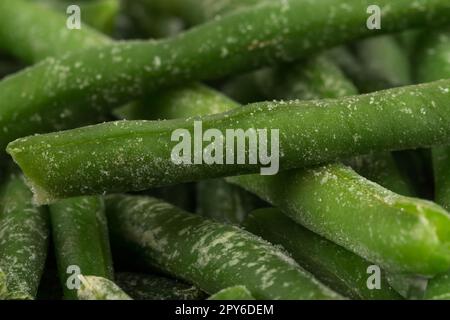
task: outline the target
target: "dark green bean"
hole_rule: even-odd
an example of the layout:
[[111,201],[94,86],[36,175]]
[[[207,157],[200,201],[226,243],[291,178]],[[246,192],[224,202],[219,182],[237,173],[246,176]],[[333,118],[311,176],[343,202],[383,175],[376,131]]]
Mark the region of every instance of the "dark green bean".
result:
[[328,289],[302,270],[295,262],[281,251],[259,238],[236,227],[211,221],[197,215],[191,215],[158,199],[132,196],[108,196],[106,204],[112,239],[130,247],[130,252],[134,252],[134,257],[196,285],[206,292],[211,294],[231,286],[245,285],[256,299],[339,299],[338,295]]
[[40,279],[42,275],[46,258],[48,246],[48,213],[45,208],[34,206],[31,201],[32,196],[31,192],[26,185],[22,176],[12,172],[7,178],[5,183],[0,190],[0,299],[35,299]]

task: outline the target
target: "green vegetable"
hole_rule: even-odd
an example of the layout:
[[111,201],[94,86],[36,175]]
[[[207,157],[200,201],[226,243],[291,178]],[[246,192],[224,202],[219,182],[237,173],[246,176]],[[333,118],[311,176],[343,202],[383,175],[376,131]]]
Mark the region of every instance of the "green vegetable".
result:
[[146,98],[115,110],[114,113],[118,118],[130,120],[136,120],[143,119],[152,120],[186,118],[195,116],[215,114],[224,112],[240,106],[240,105],[217,91],[204,85],[196,83],[181,87],[177,87],[147,96]]
[[[186,119],[181,119],[158,122],[146,121],[119,121],[62,132],[19,139],[9,145],[7,151],[22,168],[35,192],[35,198],[38,203],[47,203],[63,197],[124,191],[141,190],[153,187],[223,176],[259,172],[262,166],[249,164],[223,165],[219,164],[177,165],[171,159],[172,150],[179,142],[170,140],[175,129],[185,128],[193,136],[195,120],[202,120],[203,131],[214,128],[224,132],[228,129],[266,128],[270,130],[279,129],[280,161],[280,170],[309,166],[376,151],[406,149],[443,143],[450,140],[450,121],[447,101],[450,96],[450,80],[377,92],[372,94],[332,100],[277,102],[258,103],[217,115]],[[224,147],[227,142],[224,135]]]
[[331,165],[315,169],[285,171],[275,176],[263,176],[253,175],[234,177],[229,180],[252,192],[277,207],[294,220],[314,232],[371,261],[390,272],[422,274],[430,276],[448,270],[450,266],[450,217],[446,211],[437,205],[428,201],[401,196],[391,192],[359,176],[347,168]]
[[71,289],[67,286],[67,281],[73,274],[70,270],[71,266],[77,267],[81,274],[86,276],[91,275],[103,277],[109,279],[113,279],[113,273],[112,262],[109,244],[107,225],[103,201],[100,197],[82,197],[63,200],[54,204],[50,207],[53,238],[57,260],[59,273],[61,284],[64,290],[64,295],[66,299],[76,299],[77,293],[75,288]]
[[0,299],[35,299],[40,279],[42,275],[47,254],[48,240],[48,216],[45,208],[34,206],[31,201],[32,195],[25,183],[23,177],[15,173],[10,173],[0,190]]
[[[56,59],[50,59],[0,82],[0,129],[3,133],[0,139],[0,147],[21,136],[76,126],[100,120],[109,110],[130,100],[166,86],[179,84],[183,82],[216,78],[238,72],[252,69],[279,61],[289,61],[329,47],[374,33],[366,27],[368,0],[355,0],[351,6],[344,10],[333,0],[315,1],[287,0],[267,3],[254,8],[250,8],[204,24],[170,39],[160,41],[128,42],[92,48]],[[409,27],[439,25],[445,24],[450,13],[450,3],[446,0],[418,0],[413,3],[408,0],[380,0],[377,5],[390,7],[383,16],[383,27],[381,32],[390,32]],[[0,39],[4,46],[8,44],[8,36],[3,35]],[[26,56],[29,51],[19,48],[16,53]],[[1,30],[14,30],[8,25],[0,26]],[[12,18],[0,17],[0,21],[8,21]],[[3,5],[0,11],[7,10],[9,5]],[[335,33],[336,28],[347,31]],[[14,32],[14,42],[19,39]]]
[[258,198],[237,186],[230,184],[223,179],[211,179],[198,182],[197,187],[197,213],[205,217],[209,217],[221,222],[235,224],[239,224],[244,220],[248,213],[255,209],[264,205]]
[[[447,31],[423,35],[421,39],[423,46],[418,54],[418,58],[417,78],[421,81],[431,81],[434,79],[448,78],[450,74],[450,63],[448,59],[450,52],[450,33]],[[448,160],[450,157],[450,146],[443,146],[441,147],[436,147],[432,149],[432,155],[435,183],[435,200],[445,208],[450,210],[450,203],[449,199],[450,191],[450,185],[449,181],[450,173],[450,168]],[[450,299],[450,271],[434,278],[429,281],[425,298],[430,299]]]
[[211,296],[210,296],[208,300],[254,300],[254,299],[250,292],[245,286],[236,286],[232,287],[226,288],[218,292]]
[[83,29],[85,27],[85,23],[99,31],[108,34],[112,34],[115,26],[120,7],[120,3],[119,0],[91,0],[87,1],[73,0],[38,0],[49,5],[53,8],[66,15],[66,20],[69,15],[67,15],[67,8],[71,5],[76,5],[80,7],[81,19],[81,25]]
[[117,273],[115,277],[115,282],[134,299],[139,300],[197,300],[202,299],[204,295],[197,287],[165,277],[148,274],[126,273]]
[[[152,4],[152,1],[142,0],[136,1],[122,1],[122,20],[126,20],[126,24],[119,29],[120,33],[125,38],[141,38],[145,39],[152,38],[161,38],[173,36],[183,30],[185,23],[180,18],[176,17],[169,13],[165,12],[155,12],[148,6]],[[195,8],[191,8],[189,11],[195,10]]]
[[[67,53],[79,51],[84,48],[91,48],[111,42],[107,37],[97,32],[88,26],[83,25],[81,30],[72,30],[66,27],[67,17],[65,10],[59,13],[34,1],[19,0],[15,1],[0,1],[0,48],[29,63],[37,62],[48,57],[59,56]],[[52,64],[53,60],[49,60],[45,63],[49,66]],[[54,87],[48,87],[49,90],[54,90]],[[60,71],[65,71],[62,65]],[[30,26],[33,26],[31,33]]]
[[243,225],[249,231],[276,245],[280,245],[286,249],[301,266],[310,272],[322,282],[336,291],[352,299],[398,299],[402,298],[388,285],[383,271],[379,289],[368,289],[367,282],[370,275],[367,271],[372,264],[356,255],[300,226],[284,215],[278,209],[262,209],[251,213]]
[[101,277],[93,276],[80,276],[81,282],[81,287],[77,291],[77,295],[79,300],[132,300],[126,293],[113,282],[107,279]]
[[340,297],[319,283],[301,269],[293,260],[273,246],[257,237],[236,227],[211,221],[196,215],[192,215],[157,199],[133,196],[118,195],[107,197],[106,204],[111,237],[115,241],[129,246],[131,252],[135,253],[135,259],[140,259],[149,265],[166,271],[199,287],[207,293],[214,293],[230,286],[245,285],[256,299],[336,299]]
[[404,174],[398,169],[397,164],[392,154],[388,152],[372,154],[357,157],[347,161],[354,170],[366,178],[381,185],[382,186],[394,192],[402,195],[411,196],[416,194],[412,184]]
[[154,15],[165,15],[182,17],[188,24],[193,25],[199,24],[217,17],[221,15],[240,10],[241,9],[252,8],[258,5],[262,5],[271,1],[266,0],[247,0],[243,1],[239,0],[218,0],[213,3],[209,0],[139,0],[135,2],[140,4],[141,8]]
[[425,299],[444,300],[450,300],[450,291],[449,287],[450,281],[450,273],[445,273],[440,275],[439,275],[429,281],[425,295]]
[[392,35],[387,35],[365,39],[355,44],[356,57],[360,63],[362,70],[360,76],[363,83],[355,81],[363,86],[362,91],[367,92],[375,91],[395,87],[408,85],[412,84],[412,75],[411,67],[407,52]]
[[427,278],[409,274],[387,274],[386,278],[390,286],[405,298],[415,300],[419,299],[423,299],[428,282]]
[[[271,68],[267,68],[242,76],[241,79],[236,80],[226,85],[225,91],[235,98],[239,101],[244,100],[251,102],[266,100],[293,100],[298,99],[307,100],[333,98],[356,95],[358,91],[351,81],[347,79],[343,73],[335,63],[325,55],[320,56],[303,61],[289,64],[285,64]],[[249,87],[253,87],[253,97],[249,97],[247,91]]]
[[[119,109],[114,113],[121,118],[130,119],[171,119],[212,114],[228,111],[233,108],[239,107],[240,105],[229,99],[219,92],[205,86],[198,84],[192,84],[181,88],[177,88],[153,95],[143,100]],[[197,212],[206,217],[211,217],[218,221],[237,224],[243,221],[247,213],[258,207],[258,200],[253,196],[244,191],[240,188],[227,183],[221,179],[211,179],[209,180],[199,181],[196,188]],[[171,201],[167,199],[167,201],[173,204],[178,204]]]

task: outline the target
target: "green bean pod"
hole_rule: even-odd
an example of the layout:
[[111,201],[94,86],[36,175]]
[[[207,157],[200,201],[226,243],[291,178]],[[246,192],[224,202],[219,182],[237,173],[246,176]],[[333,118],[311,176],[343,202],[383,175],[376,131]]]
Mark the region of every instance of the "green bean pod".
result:
[[380,276],[380,288],[369,289],[367,284],[370,274],[368,270],[372,263],[319,236],[294,222],[276,209],[260,209],[251,213],[243,225],[247,230],[274,244],[283,246],[301,266],[310,272],[320,281],[336,291],[351,299],[402,299],[389,285],[383,271]]
[[196,215],[192,215],[157,199],[133,196],[118,195],[107,197],[106,204],[112,240],[130,246],[130,252],[135,253],[135,258],[146,262],[149,266],[156,267],[196,285],[206,292],[212,294],[230,286],[245,285],[256,299],[338,299],[339,296],[318,282],[298,266],[293,260],[273,246],[259,238],[234,226],[214,222]]
[[388,152],[381,152],[383,153],[371,154],[357,157],[347,161],[356,172],[368,179],[379,184],[387,189],[399,194],[407,196],[412,196],[416,194],[413,185],[403,173],[398,168],[394,157]]
[[[83,25],[80,30],[74,30],[67,28],[66,24],[68,17],[65,13],[65,10],[59,13],[35,1],[21,0],[15,1],[0,1],[0,48],[12,54],[25,62],[32,63],[43,60],[48,57],[59,56],[68,53],[78,51],[83,48],[91,48],[110,42],[108,38],[88,26]],[[30,32],[30,25],[34,26],[32,32]]]
[[441,300],[450,300],[450,291],[449,287],[450,281],[450,273],[445,273],[440,275],[439,275],[429,281],[428,284],[427,289],[425,293],[425,299]]
[[80,276],[81,282],[82,283],[80,287],[77,291],[77,296],[79,300],[132,300],[126,293],[113,282],[107,279],[101,277],[93,276]]
[[189,25],[194,25],[199,24],[217,17],[221,15],[247,8],[255,7],[271,1],[265,0],[247,0],[243,1],[239,0],[216,0],[218,1],[205,0],[137,0],[141,4],[141,8],[154,15],[165,15],[182,17]]
[[370,92],[395,87],[403,86],[412,84],[412,72],[410,62],[407,51],[403,48],[393,35],[389,35],[382,36],[365,39],[355,44],[356,57],[360,62],[364,73],[360,75],[366,80],[362,92]]
[[204,294],[201,290],[194,286],[175,280],[165,277],[148,274],[126,273],[117,273],[115,277],[115,282],[120,287],[135,300],[199,300],[203,298]]
[[202,84],[196,83],[170,89],[147,96],[145,99],[129,104],[114,111],[114,115],[121,119],[132,120],[146,119],[147,120],[160,120],[184,118],[195,116],[207,115],[226,112],[227,111],[240,106],[240,105],[219,92]]
[[44,268],[47,253],[49,228],[48,223],[48,215],[45,208],[33,206],[32,195],[25,183],[23,177],[12,172],[0,189],[0,270],[0,299],[35,299],[38,287]]
[[391,192],[361,177],[347,168],[339,165],[329,165],[322,168],[281,172],[276,176],[265,176],[252,175],[229,178],[229,181],[236,183],[277,207],[294,220],[311,230],[376,264],[389,272],[410,273],[431,276],[450,269],[450,217],[446,211],[437,205],[428,201],[401,196]]
[[[326,55],[322,55],[317,58],[311,59],[301,64],[288,65],[270,69],[261,70],[249,75],[245,76],[247,84],[242,87],[247,88],[252,85],[259,94],[259,100],[263,100],[282,99],[283,97],[287,99],[300,99],[305,100],[335,98],[356,95],[358,91],[353,84],[346,77],[337,65]],[[365,177],[395,192],[405,195],[412,195],[412,189],[400,172],[390,152],[379,152],[352,159],[349,163],[361,174]],[[235,85],[242,86],[242,80]],[[235,92],[240,91],[240,89],[230,89]]]
[[[339,44],[376,33],[385,33],[412,27],[446,24],[450,11],[450,3],[446,0],[418,0],[412,3],[408,0],[379,0],[377,5],[390,7],[383,15],[383,28],[377,31],[369,30],[366,25],[369,0],[356,0],[344,9],[334,0],[315,1],[309,0],[287,0],[265,3],[254,8],[243,9],[219,19],[209,22],[169,39],[160,41],[133,41],[97,47],[67,55],[57,59],[49,59],[0,82],[0,129],[3,133],[0,137],[0,146],[4,146],[13,139],[30,134],[46,132],[68,128],[98,121],[113,108],[149,92],[190,81],[212,79],[239,72],[253,69],[276,62],[290,61]],[[12,27],[5,25],[2,29],[13,35]],[[1,22],[12,19],[0,17]],[[5,4],[0,13],[11,4]],[[336,29],[345,31],[335,33]]]
[[254,299],[249,290],[244,286],[236,286],[232,287],[226,288],[214,294],[207,299],[209,300],[254,300]]
[[[88,1],[74,0],[36,0],[48,5],[53,9],[63,14],[67,14],[67,10],[68,7],[72,5],[77,5],[80,9],[81,24],[82,30],[86,22],[86,24],[99,31],[106,34],[112,34],[117,21],[120,5],[119,0],[92,0]],[[70,16],[66,15],[66,19]]]
[[[264,168],[275,171],[277,166],[276,143],[279,147],[279,170],[310,166],[377,151],[409,149],[443,143],[450,140],[450,115],[448,101],[450,97],[450,81],[444,80],[431,83],[388,90],[365,95],[329,100],[258,103],[217,115],[164,121],[119,121],[50,134],[33,136],[19,139],[9,144],[7,150],[24,172],[33,188],[37,203],[47,203],[63,197],[147,189],[147,188],[217,177],[259,172]],[[227,129],[241,129],[245,131],[251,128],[267,129],[266,141],[271,140],[267,145],[275,153],[270,167],[259,162],[255,164],[226,164],[227,142],[225,134]],[[211,128],[220,130],[223,144],[217,143],[211,144],[218,149],[223,148],[223,155],[215,163],[190,165],[186,162],[180,164],[172,159],[172,152],[181,141],[172,141],[172,134],[178,129],[183,129],[184,136],[202,138],[201,133]],[[273,130],[279,130],[279,139],[275,136],[269,137]],[[235,142],[235,138],[230,136],[228,144]],[[258,147],[253,150],[261,152],[262,148]],[[198,150],[206,146],[198,144]]]
[[109,279],[113,279],[113,271],[111,254],[109,244],[107,224],[104,208],[103,199],[99,197],[82,197],[80,198],[72,198],[63,200],[50,206],[53,239],[61,284],[64,291],[64,295],[66,299],[76,299],[77,295],[77,288],[70,288],[67,284],[68,278],[72,276],[69,268],[74,265],[80,273],[85,276],[89,275],[98,276]]
[[[437,32],[433,34],[424,34],[421,39],[422,43],[421,49],[418,54],[418,67],[416,71],[418,81],[432,81],[436,79],[448,78],[450,74],[450,64],[448,58],[450,51],[450,34],[448,30],[444,32]],[[446,146],[436,147],[432,149],[432,156],[435,184],[435,200],[445,208],[450,210],[450,185],[449,181],[450,175],[450,168],[448,160],[450,157],[450,146]],[[430,299],[450,299],[450,271],[434,278],[429,281],[425,298]]]

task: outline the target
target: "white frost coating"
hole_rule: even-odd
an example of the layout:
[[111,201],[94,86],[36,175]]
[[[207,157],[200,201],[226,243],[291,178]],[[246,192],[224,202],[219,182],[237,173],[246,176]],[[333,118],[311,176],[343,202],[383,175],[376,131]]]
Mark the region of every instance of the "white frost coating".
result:
[[[179,209],[152,198],[119,196],[112,196],[107,199],[107,206],[111,205],[108,199],[113,199],[114,207],[107,211],[113,214],[109,219],[114,234],[121,233],[120,241],[131,242],[140,248],[150,264],[163,269],[202,288],[206,292],[212,293],[224,288],[236,285],[244,285],[254,294],[255,298],[285,299],[340,298],[314,279],[296,264],[292,258],[262,239],[233,226],[213,222],[198,216],[185,213]],[[152,232],[149,237],[149,230],[158,230],[158,237]],[[286,288],[281,284],[290,282],[292,287]],[[165,245],[161,251],[161,243]]]
[[79,275],[82,284],[80,288],[77,292],[78,298],[81,300],[133,300],[115,284],[111,281],[107,279],[101,277],[91,276],[85,276]]

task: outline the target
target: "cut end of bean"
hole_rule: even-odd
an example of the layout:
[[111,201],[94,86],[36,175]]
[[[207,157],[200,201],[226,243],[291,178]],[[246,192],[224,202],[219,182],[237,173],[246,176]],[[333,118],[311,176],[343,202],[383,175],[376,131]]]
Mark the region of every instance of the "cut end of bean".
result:
[[80,300],[133,300],[115,284],[111,281],[102,277],[92,276],[83,276],[79,275],[80,279],[82,283],[80,288],[77,292],[77,295]]
[[32,192],[33,194],[33,203],[37,206],[43,205],[47,205],[55,202],[60,199],[53,197],[49,191],[38,183],[36,181],[32,176],[28,175],[29,171],[26,167],[22,165],[23,163],[20,159],[20,154],[22,153],[22,149],[18,148],[14,148],[13,143],[22,140],[26,140],[26,138],[22,139],[19,139],[11,143],[6,149],[7,153],[10,154],[14,161],[20,168],[24,174],[24,178],[25,182]]

